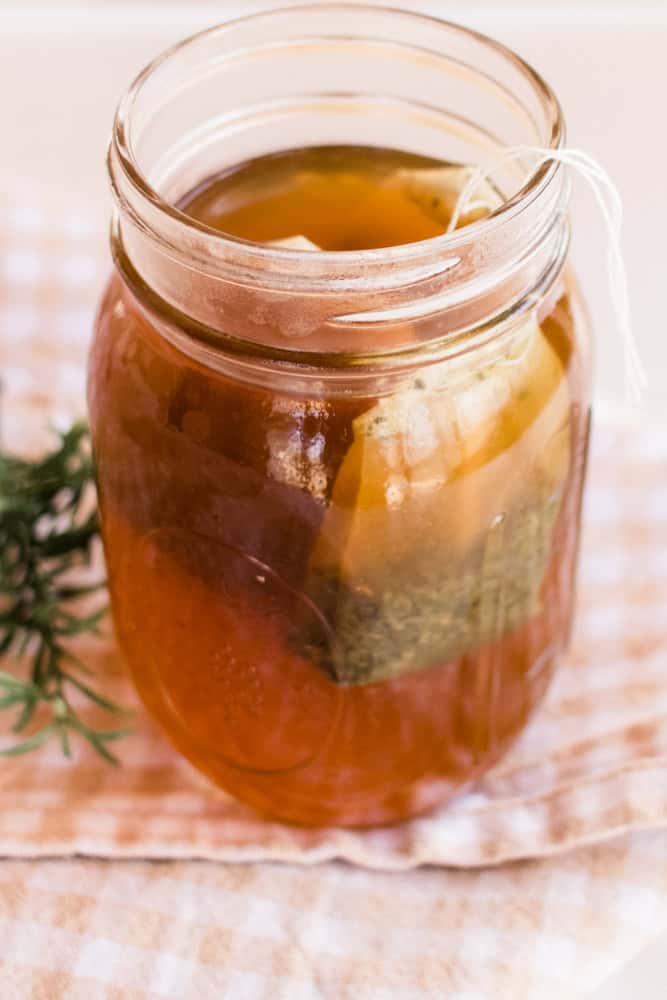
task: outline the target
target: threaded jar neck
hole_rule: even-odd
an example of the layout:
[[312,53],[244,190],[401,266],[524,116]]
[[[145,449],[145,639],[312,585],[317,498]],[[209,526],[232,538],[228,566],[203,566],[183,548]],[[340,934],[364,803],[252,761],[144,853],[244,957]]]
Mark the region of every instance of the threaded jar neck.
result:
[[496,178],[504,200],[490,215],[452,233],[401,246],[372,250],[312,253],[251,243],[216,231],[178,210],[184,196],[210,177],[251,157],[306,145],[366,145],[395,148],[456,163],[476,163],[518,143],[558,148],[563,142],[563,117],[553,92],[529,66],[505,47],[479,34],[433,18],[385,8],[337,3],[277,10],[221,24],[170,49],[145,69],[129,89],[117,111],[109,154],[109,170],[116,203],[112,240],[118,268],[141,301],[209,349],[335,367],[409,355],[416,349],[431,349],[525,309],[560,271],[567,244],[566,207],[570,190],[561,165],[508,163]]

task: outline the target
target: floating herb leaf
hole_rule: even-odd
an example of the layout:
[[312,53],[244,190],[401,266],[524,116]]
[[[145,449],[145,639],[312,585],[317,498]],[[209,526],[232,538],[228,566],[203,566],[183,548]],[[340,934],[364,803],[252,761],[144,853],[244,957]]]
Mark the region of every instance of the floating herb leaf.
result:
[[0,710],[15,710],[16,715],[11,729],[17,736],[25,731],[40,709],[47,709],[47,721],[35,732],[0,751],[0,756],[16,756],[37,749],[53,738],[58,739],[66,756],[71,756],[70,736],[83,737],[107,762],[118,762],[107,745],[125,736],[127,729],[97,730],[86,725],[71,702],[74,691],[112,714],[124,714],[124,710],[93,690],[77,676],[87,670],[67,645],[77,635],[96,632],[106,609],[102,607],[81,613],[76,602],[105,588],[103,580],[82,586],[71,583],[71,572],[90,563],[91,546],[98,533],[97,512],[89,503],[94,474],[86,424],[78,423],[60,435],[58,445],[42,459],[31,461],[0,451],[0,656],[12,653],[16,660],[30,660],[26,678],[0,670]]

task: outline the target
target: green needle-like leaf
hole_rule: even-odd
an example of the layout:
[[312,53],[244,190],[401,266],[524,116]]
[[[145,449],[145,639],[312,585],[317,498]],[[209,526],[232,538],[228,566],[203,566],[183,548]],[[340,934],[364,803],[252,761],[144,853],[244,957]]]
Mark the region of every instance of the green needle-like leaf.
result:
[[56,730],[55,724],[50,724],[37,732],[31,737],[22,742],[11,747],[0,750],[0,757],[13,757],[22,755],[37,749],[44,745]]
[[93,504],[93,469],[87,425],[81,421],[60,435],[55,449],[35,462],[0,451],[0,657],[13,653],[16,661],[29,660],[27,680],[0,670],[0,709],[20,709],[10,731],[22,733],[36,717],[37,710],[48,719],[42,727],[21,742],[0,751],[0,756],[17,756],[37,749],[56,736],[66,757],[71,755],[70,735],[74,733],[86,740],[101,757],[114,764],[119,763],[106,745],[127,735],[128,729],[96,731],[85,724],[70,700],[73,691],[109,713],[124,714],[123,709],[66,670],[90,671],[67,646],[69,640],[79,635],[96,633],[106,613],[105,606],[78,613],[76,602],[89,597],[104,588],[104,582],[78,585],[70,573],[90,564],[91,546],[98,534],[98,516]]

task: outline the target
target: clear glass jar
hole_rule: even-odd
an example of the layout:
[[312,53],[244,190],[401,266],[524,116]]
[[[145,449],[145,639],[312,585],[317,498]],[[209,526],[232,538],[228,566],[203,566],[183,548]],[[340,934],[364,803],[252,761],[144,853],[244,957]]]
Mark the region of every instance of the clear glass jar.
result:
[[180,212],[182,197],[223,168],[270,151],[330,143],[384,146],[470,164],[509,144],[561,145],[564,125],[555,96],[533,70],[501,45],[460,27],[410,13],[337,4],[277,11],[222,25],[168,51],[142,73],[119,106],[108,163],[116,202],[111,235],[116,269],[101,306],[90,362],[89,396],[105,547],[117,635],[141,696],[179,750],[223,789],[272,815],[300,823],[374,824],[397,820],[439,803],[490,767],[520,733],[564,653],[570,629],[589,415],[589,348],[578,300],[566,271],[568,185],[562,167],[554,163],[534,171],[510,162],[496,178],[504,200],[489,216],[448,235],[382,250],[315,253],[256,244],[225,236]]

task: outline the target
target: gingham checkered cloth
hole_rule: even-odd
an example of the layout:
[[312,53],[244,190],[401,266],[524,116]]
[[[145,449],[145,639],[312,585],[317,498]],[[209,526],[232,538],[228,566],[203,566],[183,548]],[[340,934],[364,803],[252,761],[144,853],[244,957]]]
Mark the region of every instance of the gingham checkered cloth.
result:
[[[659,431],[614,431],[596,428],[589,485],[578,621],[573,651],[523,738],[507,758],[472,792],[442,811],[397,827],[374,831],[300,830],[269,823],[204,784],[170,749],[156,728],[138,709],[134,735],[122,745],[123,768],[112,770],[82,746],[69,764],[55,747],[0,765],[0,854],[11,859],[68,856],[175,860],[168,867],[137,863],[107,868],[96,861],[4,862],[0,871],[0,997],[150,997],[450,997],[461,1000],[572,996],[594,985],[667,923],[667,835],[635,831],[667,824],[667,437]],[[84,356],[106,260],[104,212],[31,190],[0,203],[0,360],[3,381],[2,432],[4,443],[30,451],[43,444],[45,419],[62,422],[83,411]],[[127,703],[134,701],[110,637],[86,641],[80,654],[94,665],[107,694]],[[479,872],[413,868],[422,865],[481,867],[512,859],[540,857],[623,834],[627,836],[550,862],[544,860]],[[329,862],[337,857],[380,873],[323,863],[316,871],[266,861]],[[262,867],[195,865],[192,858],[233,861],[264,860]]]

